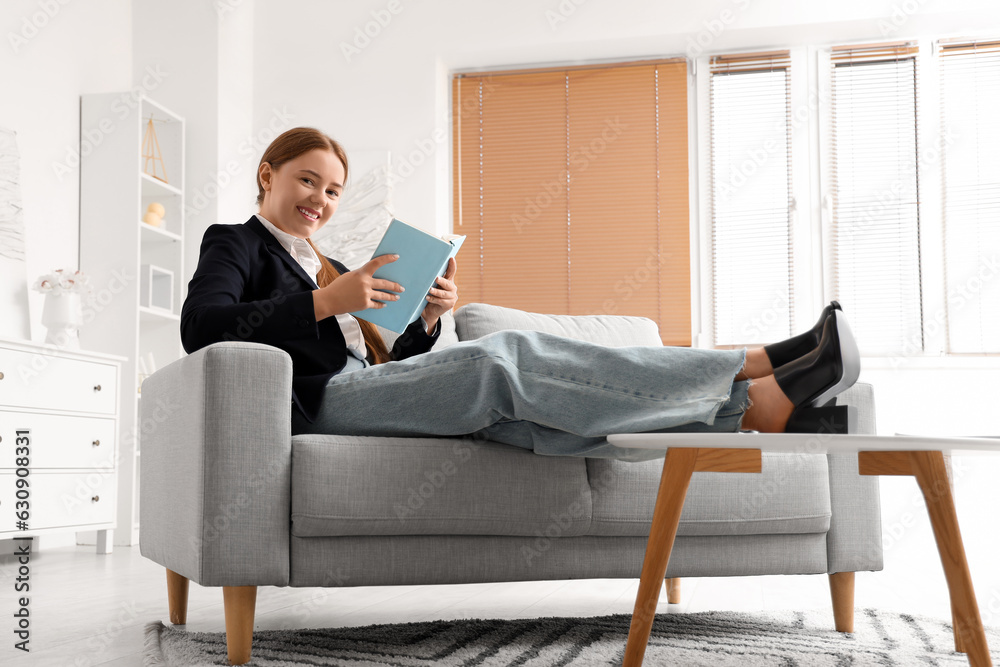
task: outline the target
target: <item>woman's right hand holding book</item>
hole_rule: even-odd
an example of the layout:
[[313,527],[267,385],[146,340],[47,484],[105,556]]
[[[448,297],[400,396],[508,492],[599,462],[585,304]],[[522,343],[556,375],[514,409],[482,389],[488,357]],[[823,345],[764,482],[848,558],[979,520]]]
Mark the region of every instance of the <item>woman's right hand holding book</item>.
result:
[[393,301],[399,299],[398,292],[403,292],[404,288],[397,282],[373,277],[373,273],[382,266],[398,259],[398,255],[387,255],[375,257],[358,269],[342,274],[327,286],[313,291],[314,304],[317,321],[336,315],[371,308],[379,309],[385,307],[384,301]]

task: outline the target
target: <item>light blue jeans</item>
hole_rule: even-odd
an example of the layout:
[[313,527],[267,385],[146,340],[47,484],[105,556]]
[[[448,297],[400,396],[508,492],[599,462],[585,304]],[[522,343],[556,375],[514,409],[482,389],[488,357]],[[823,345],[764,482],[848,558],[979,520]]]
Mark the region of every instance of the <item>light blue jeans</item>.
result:
[[542,455],[595,457],[638,461],[664,457],[664,451],[616,447],[605,439],[611,433],[684,431],[738,431],[748,403],[748,381],[733,381],[745,361],[746,349],[714,350],[664,346],[610,347],[536,331],[505,330],[398,361],[364,367],[354,363],[328,381],[318,419],[311,424],[293,409],[292,432],[383,436],[459,436],[486,439],[525,448]]

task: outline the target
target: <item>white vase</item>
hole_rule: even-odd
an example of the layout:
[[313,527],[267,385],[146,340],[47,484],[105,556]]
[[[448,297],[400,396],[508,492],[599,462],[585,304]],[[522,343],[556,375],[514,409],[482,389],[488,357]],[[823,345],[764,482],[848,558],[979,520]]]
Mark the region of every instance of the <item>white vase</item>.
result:
[[46,295],[42,316],[42,323],[47,329],[45,343],[55,345],[69,349],[80,349],[79,338],[79,328],[83,322],[82,315],[82,305],[79,293],[63,293],[57,294],[51,293]]

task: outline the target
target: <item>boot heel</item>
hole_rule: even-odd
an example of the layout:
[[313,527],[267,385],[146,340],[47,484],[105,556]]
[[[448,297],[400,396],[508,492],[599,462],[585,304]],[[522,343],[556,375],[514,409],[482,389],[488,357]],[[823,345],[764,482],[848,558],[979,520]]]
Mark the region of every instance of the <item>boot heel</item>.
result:
[[793,412],[785,428],[785,433],[814,433],[837,434],[850,434],[858,432],[857,424],[858,420],[857,410],[856,406],[834,405],[827,405],[820,407],[800,407]]

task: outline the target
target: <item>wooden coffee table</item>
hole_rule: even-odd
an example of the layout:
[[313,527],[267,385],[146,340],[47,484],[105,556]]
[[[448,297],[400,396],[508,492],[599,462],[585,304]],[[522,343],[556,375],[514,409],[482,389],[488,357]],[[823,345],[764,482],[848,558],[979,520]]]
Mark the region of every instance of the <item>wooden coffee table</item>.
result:
[[[971,667],[983,667],[992,665],[958,524],[946,459],[952,453],[1000,452],[1000,438],[808,434],[724,433],[636,433],[608,435],[608,442],[620,447],[665,450],[665,459],[625,653],[623,667],[637,667],[642,663],[691,475],[695,472],[761,472],[761,452],[826,454],[831,453],[856,453],[861,475],[914,475],[924,497],[948,585],[951,604],[956,650],[966,652]],[[845,593],[849,610],[853,608],[853,589]],[[836,619],[838,591],[834,590]]]

